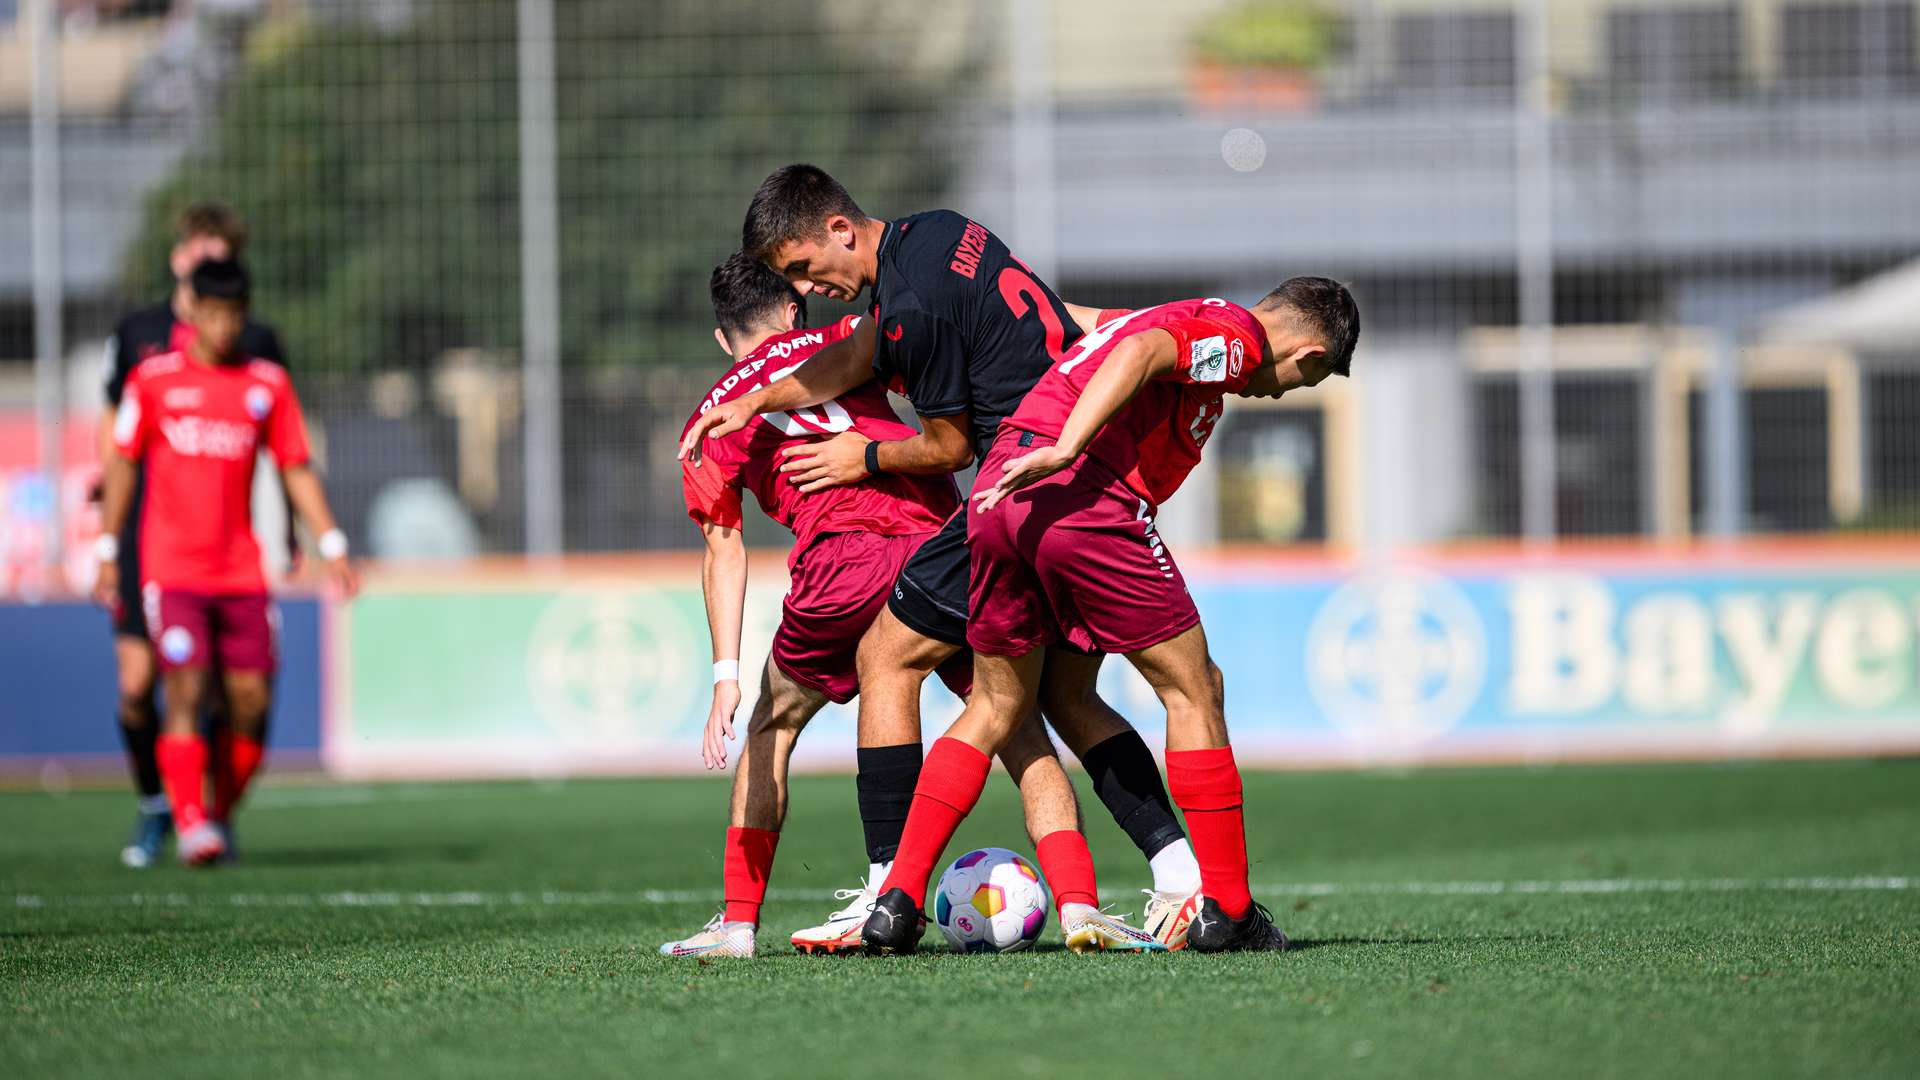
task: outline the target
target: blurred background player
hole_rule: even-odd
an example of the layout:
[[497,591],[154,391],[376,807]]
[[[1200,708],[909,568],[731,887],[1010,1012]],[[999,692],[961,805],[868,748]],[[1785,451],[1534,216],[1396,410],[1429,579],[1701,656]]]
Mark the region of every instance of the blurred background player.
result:
[[1186,815],[1202,874],[1204,900],[1187,937],[1187,947],[1200,951],[1283,949],[1287,940],[1250,894],[1239,774],[1224,725],[1224,679],[1212,659],[1187,585],[1154,528],[1154,513],[1193,469],[1224,410],[1224,395],[1273,397],[1348,371],[1359,328],[1358,310],[1344,286],[1324,278],[1293,278],[1249,311],[1219,299],[1174,302],[1108,320],[1048,372],[1001,429],[979,472],[969,526],[972,562],[969,641],[975,652],[975,694],[929,756],[896,860],[862,936],[870,953],[912,952],[916,942],[898,929],[902,914],[920,910],[934,864],[983,789],[989,756],[1040,696],[1051,671],[1045,649],[1060,642],[1126,655],[1166,706],[1168,787]]
[[[806,494],[778,473],[782,450],[853,430],[875,440],[909,438],[914,430],[897,418],[880,383],[870,380],[821,406],[759,417],[683,462],[684,501],[706,540],[702,580],[713,644],[715,690],[701,754],[707,768],[724,768],[740,694],[740,641],[747,576],[741,493],[749,490],[769,516],[796,535],[789,557],[791,584],[735,774],[724,860],[724,908],[699,934],[660,946],[662,955],[748,957],[755,953],[757,924],[787,806],[787,765],[800,731],[828,701],[845,704],[859,692],[855,663],[862,636],[884,605],[902,564],[960,508],[952,478],[942,474],[880,475]],[[713,271],[711,289],[720,346],[736,361],[702,401],[701,413],[777,378],[851,332],[863,319],[854,315],[826,328],[805,330],[805,301],[790,283],[756,260],[737,254]],[[1069,780],[1036,718],[1012,737],[1000,756],[1022,793],[1030,833],[1035,840],[1077,825],[1077,805]],[[904,823],[904,814],[863,821],[872,865],[860,889],[840,891],[851,903],[820,926],[796,931],[791,943],[805,953],[853,950]],[[950,689],[964,699],[970,667],[964,655],[940,667]]]
[[[154,755],[159,723],[155,693],[155,664],[140,597],[140,509],[145,487],[144,471],[136,473],[131,505],[123,532],[117,536],[119,596],[111,607],[118,692],[117,721],[140,804],[133,834],[121,853],[122,863],[133,868],[145,868],[156,859],[173,824]],[[205,260],[239,260],[248,240],[244,223],[232,209],[212,201],[187,206],[176,221],[176,238],[168,259],[176,287],[166,300],[128,314],[118,322],[107,346],[108,374],[97,442],[102,465],[114,460],[114,417],[130,374],[143,360],[186,347],[194,333],[184,314],[191,299],[190,274]],[[239,348],[244,355],[285,366],[284,352],[273,329],[249,318],[243,329]],[[230,787],[234,778],[229,758],[230,728],[218,722],[214,730],[213,776],[216,786]],[[209,706],[218,711],[217,693]]]
[[[187,863],[206,866],[230,850],[224,826],[261,762],[272,671],[276,663],[275,621],[249,512],[255,462],[262,446],[274,456],[293,507],[315,534],[330,577],[349,596],[356,586],[344,535],[337,527],[318,476],[311,470],[302,410],[284,368],[246,354],[242,341],[247,323],[249,281],[237,261],[208,259],[192,270],[183,316],[193,332],[185,347],[143,361],[126,382],[114,425],[115,454],[105,464],[97,598],[110,607],[121,598],[118,547],[144,463],[149,484],[141,514],[140,597],[164,682],[166,708],[154,754],[179,832],[179,855]],[[198,723],[212,669],[222,681],[231,729],[231,784],[217,786],[211,811],[203,798],[208,751]]]
[[[791,451],[783,470],[806,492],[885,473],[940,473],[961,470],[990,448],[996,429],[1065,348],[1096,322],[1098,312],[1066,305],[985,227],[949,210],[927,212],[890,222],[867,217],[840,184],[819,168],[801,163],[778,170],[761,183],[743,225],[743,248],[807,291],[850,302],[870,290],[873,319],[792,376],[712,409],[689,430],[682,452],[698,453],[702,434],[726,435],[756,414],[818,404],[878,375],[893,382],[911,402],[923,429],[910,439],[874,441],[856,431]],[[1039,705],[1088,769],[1100,798],[1154,867],[1146,923],[1158,944],[1177,944],[1199,887],[1198,872],[1148,747],[1094,691],[1102,656],[1060,648],[1048,657],[1051,692]],[[956,514],[903,567],[887,606],[862,641],[859,659],[862,742],[888,739],[920,764],[919,694],[926,674],[964,649],[968,577],[964,514]],[[1040,840],[1037,853],[1060,906],[1068,943],[1077,948],[1138,948],[1137,931],[1097,909],[1090,851],[1079,833],[1066,830]],[[912,791],[894,786],[885,793],[895,806],[911,804]],[[897,783],[920,778],[917,768],[895,774]]]

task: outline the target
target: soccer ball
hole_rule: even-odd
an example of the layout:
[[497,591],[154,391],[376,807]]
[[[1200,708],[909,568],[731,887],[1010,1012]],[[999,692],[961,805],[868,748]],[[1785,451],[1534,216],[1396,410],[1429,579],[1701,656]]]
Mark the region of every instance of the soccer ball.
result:
[[1050,899],[1048,889],[1031,863],[1017,853],[1003,848],[988,848],[971,851],[955,861],[940,878],[934,901],[934,921],[958,951],[1003,953],[1024,950],[1033,945],[1045,927]]

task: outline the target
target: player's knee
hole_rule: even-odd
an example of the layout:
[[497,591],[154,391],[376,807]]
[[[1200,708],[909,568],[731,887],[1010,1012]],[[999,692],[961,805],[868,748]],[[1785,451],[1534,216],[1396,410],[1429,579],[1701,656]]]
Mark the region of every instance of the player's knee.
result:
[[1224,671],[1209,658],[1207,662],[1208,676],[1208,686],[1210,693],[1209,704],[1214,711],[1219,712],[1224,711]]
[[237,733],[251,737],[256,736],[263,726],[270,703],[270,694],[264,683],[247,682],[227,685],[225,695],[228,721]]

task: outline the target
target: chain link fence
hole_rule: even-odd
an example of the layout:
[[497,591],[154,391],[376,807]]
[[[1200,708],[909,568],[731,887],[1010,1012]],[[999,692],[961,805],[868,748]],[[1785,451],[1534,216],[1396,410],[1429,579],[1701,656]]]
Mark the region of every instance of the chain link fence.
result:
[[[1231,409],[1206,468],[1168,509],[1167,530],[1188,542],[1394,546],[1525,535],[1651,538],[1920,528],[1920,282],[1884,300],[1920,247],[1920,5],[1908,1],[1495,3],[1394,0],[1152,3],[1140,0],[951,3],[557,0],[0,0],[0,248],[0,510],[12,590],[57,538],[83,550],[101,343],[120,312],[168,295],[169,221],[192,199],[226,200],[249,219],[258,313],[283,335],[345,524],[374,555],[429,558],[526,550],[529,463],[557,458],[565,551],[684,548],[697,540],[680,511],[673,441],[721,360],[709,334],[706,273],[737,245],[740,214],[760,177],[791,160],[823,164],[880,216],[952,205],[997,230],[1070,300],[1115,307],[1203,294],[1249,301],[1291,273],[1326,273],[1352,282],[1366,321],[1355,379],[1270,407]],[[523,37],[529,10],[550,11],[559,401],[556,445],[528,446],[527,283]],[[59,276],[65,471],[49,486],[34,411],[34,190],[35,41],[45,11],[57,18],[57,111]]]

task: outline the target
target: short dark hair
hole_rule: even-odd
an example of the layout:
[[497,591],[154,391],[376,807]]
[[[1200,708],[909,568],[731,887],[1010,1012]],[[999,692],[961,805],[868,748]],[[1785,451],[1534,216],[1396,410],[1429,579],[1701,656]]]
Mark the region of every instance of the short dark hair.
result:
[[737,252],[714,268],[710,280],[710,293],[717,324],[730,341],[739,339],[753,330],[776,322],[782,308],[790,302],[799,306],[799,325],[806,324],[805,298],[782,276],[761,262]]
[[841,214],[858,225],[869,220],[842,185],[817,166],[802,163],[786,166],[769,175],[754,193],[743,224],[741,250],[751,257],[766,262],[782,244],[817,237],[823,233],[825,218]]
[[1301,276],[1288,279],[1264,297],[1255,307],[1268,310],[1284,308],[1294,312],[1308,332],[1320,339],[1332,371],[1342,376],[1349,376],[1352,356],[1361,328],[1360,316],[1356,302],[1348,289],[1342,283],[1323,277]]
[[245,269],[236,259],[202,261],[193,271],[189,279],[192,291],[197,298],[211,298],[246,304],[250,294],[250,283]]
[[197,236],[214,236],[227,241],[230,257],[236,259],[242,254],[249,236],[244,221],[233,209],[222,203],[211,201],[201,201],[189,204],[175,221],[175,242],[182,242]]

